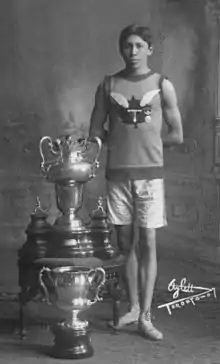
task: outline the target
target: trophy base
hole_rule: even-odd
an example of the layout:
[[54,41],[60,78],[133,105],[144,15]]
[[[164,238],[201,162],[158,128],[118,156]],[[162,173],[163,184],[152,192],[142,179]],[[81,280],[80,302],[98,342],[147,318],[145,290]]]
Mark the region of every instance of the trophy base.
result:
[[83,231],[82,232],[86,230],[86,228],[81,219],[77,217],[72,218],[71,216],[67,215],[63,215],[59,217],[55,220],[54,227],[60,230],[70,232],[75,231],[79,232]]
[[54,345],[49,355],[54,358],[65,359],[80,359],[92,357],[94,354],[94,350],[91,341],[88,328],[87,327],[81,328],[77,328],[68,326],[64,323],[60,323],[53,327],[52,330],[55,337],[54,341]]
[[[66,231],[61,228],[57,226],[53,226],[51,230],[47,235],[47,242],[48,242],[47,246],[46,259],[59,257],[60,258],[89,258],[94,256],[94,248],[93,243],[90,237],[90,230],[88,229],[75,231],[67,230]],[[80,265],[85,264],[85,261],[81,262],[80,261]],[[71,261],[71,265],[73,265]]]

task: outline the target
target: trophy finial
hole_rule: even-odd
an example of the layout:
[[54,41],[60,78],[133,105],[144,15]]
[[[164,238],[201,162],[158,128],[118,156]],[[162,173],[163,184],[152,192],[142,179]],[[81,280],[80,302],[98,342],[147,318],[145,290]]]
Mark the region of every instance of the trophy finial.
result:
[[41,205],[41,202],[39,196],[37,196],[36,199],[36,205],[34,209],[34,214],[44,214],[42,215],[46,214],[46,210],[43,209]]
[[37,212],[38,209],[41,208],[41,204],[40,199],[37,195],[36,200],[36,206],[34,212]]
[[101,196],[99,196],[97,202],[96,207],[92,212],[92,216],[95,217],[105,217],[106,215],[106,213],[103,206],[104,202],[104,198]]
[[100,195],[97,201],[97,209],[100,210],[105,213],[103,206],[104,200],[105,199],[101,196]]

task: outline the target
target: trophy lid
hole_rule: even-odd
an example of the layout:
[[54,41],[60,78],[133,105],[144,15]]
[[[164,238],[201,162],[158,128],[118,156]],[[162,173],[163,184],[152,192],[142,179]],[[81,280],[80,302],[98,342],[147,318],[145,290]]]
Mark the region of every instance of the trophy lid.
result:
[[90,224],[90,228],[94,229],[98,228],[99,229],[108,229],[107,216],[107,214],[103,206],[104,201],[103,197],[100,196],[97,201],[97,203],[96,207],[92,212],[90,216],[91,220]]
[[36,200],[36,205],[33,212],[32,212],[31,216],[35,216],[40,218],[47,217],[47,213],[46,210],[45,210],[42,208],[40,199],[37,195]]
[[49,226],[50,228],[50,225],[46,220],[48,216],[47,212],[41,207],[41,203],[39,197],[37,197],[36,200],[36,205],[33,212],[31,214],[31,221],[29,225],[28,226],[27,231],[30,232],[34,233],[35,232],[39,232],[39,230],[48,229]]

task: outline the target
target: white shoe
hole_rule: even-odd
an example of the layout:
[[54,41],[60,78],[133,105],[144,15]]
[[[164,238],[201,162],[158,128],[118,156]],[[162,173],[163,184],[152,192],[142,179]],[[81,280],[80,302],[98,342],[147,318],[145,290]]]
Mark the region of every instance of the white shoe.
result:
[[108,323],[109,326],[116,328],[121,328],[125,326],[133,324],[138,322],[138,319],[140,314],[140,310],[139,305],[137,306],[132,307],[130,311],[124,314],[124,315],[119,318],[119,321],[117,326],[114,325],[113,320],[112,320],[109,322]]
[[163,339],[163,334],[159,330],[154,327],[151,321],[151,319],[141,318],[139,318],[138,325],[138,327],[140,335],[150,340],[158,341]]

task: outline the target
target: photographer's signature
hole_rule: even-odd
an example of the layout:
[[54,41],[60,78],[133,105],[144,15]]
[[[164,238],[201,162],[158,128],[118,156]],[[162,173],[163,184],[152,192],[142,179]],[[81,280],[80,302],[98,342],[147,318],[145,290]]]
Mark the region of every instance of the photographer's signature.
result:
[[[169,284],[168,285],[168,291],[173,293],[173,301],[163,304],[158,306],[158,308],[166,307],[170,316],[172,313],[172,309],[179,308],[180,308],[190,303],[194,304],[193,305],[201,299],[208,297],[210,297],[212,293],[215,298],[216,298],[216,289],[214,288],[208,288],[195,286],[189,282],[188,285],[186,278],[183,278],[178,286],[176,283],[176,279],[171,280]],[[187,296],[178,300],[179,295],[180,292],[189,293],[191,294]],[[195,294],[196,291],[203,291],[200,293]]]

